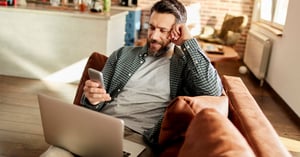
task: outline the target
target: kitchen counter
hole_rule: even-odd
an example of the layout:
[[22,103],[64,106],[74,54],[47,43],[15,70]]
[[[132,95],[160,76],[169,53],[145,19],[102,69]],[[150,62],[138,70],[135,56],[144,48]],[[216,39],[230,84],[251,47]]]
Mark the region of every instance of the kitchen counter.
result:
[[[101,12],[97,13],[91,12],[88,10],[87,10],[83,12],[80,11],[70,7],[65,7],[59,6],[61,7],[56,7],[48,5],[39,5],[29,4],[26,6],[6,7],[0,7],[0,11],[11,12],[30,13],[42,14],[61,15],[74,17],[87,18],[109,19],[110,19],[123,13],[127,10],[126,7],[121,7],[115,6],[117,7],[112,7],[110,12],[108,13]],[[129,7],[127,8],[130,10],[131,10]]]
[[101,13],[81,12],[77,10],[59,10],[59,8],[48,8],[25,6],[27,7],[0,7],[0,24],[2,29],[0,29],[0,67],[0,75],[5,75],[48,80],[66,82],[76,82],[80,77],[87,57],[94,51],[100,52],[109,56],[115,50],[124,45],[124,37],[126,17],[129,11],[111,9],[111,13]]

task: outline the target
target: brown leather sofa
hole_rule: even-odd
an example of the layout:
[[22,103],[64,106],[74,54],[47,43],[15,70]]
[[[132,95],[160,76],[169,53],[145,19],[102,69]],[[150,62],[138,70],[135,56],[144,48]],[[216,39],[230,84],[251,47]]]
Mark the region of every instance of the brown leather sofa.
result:
[[260,108],[252,96],[243,82],[239,77],[229,76],[222,76],[222,81],[224,88],[224,96],[219,97],[211,96],[185,97],[179,97],[168,106],[163,121],[159,138],[159,142],[164,148],[160,156],[168,157],[168,156],[191,157],[217,157],[221,156],[232,157],[251,157],[255,156],[260,157],[290,157],[291,155],[286,148],[281,142],[277,133]]
[[[222,81],[224,88],[224,95],[219,97],[213,96],[203,96],[193,97],[181,96],[172,101],[166,110],[162,124],[159,139],[159,143],[163,151],[160,154],[160,156],[170,157],[172,156],[187,157],[215,157],[219,156],[245,157],[249,156],[268,157],[290,157],[291,155],[279,139],[278,135],[240,78],[231,76],[222,76]],[[88,79],[87,68],[92,67],[101,71],[108,57],[95,52],[90,57],[87,63],[78,87],[73,104],[80,104],[80,100],[83,90],[83,86],[86,79]]]

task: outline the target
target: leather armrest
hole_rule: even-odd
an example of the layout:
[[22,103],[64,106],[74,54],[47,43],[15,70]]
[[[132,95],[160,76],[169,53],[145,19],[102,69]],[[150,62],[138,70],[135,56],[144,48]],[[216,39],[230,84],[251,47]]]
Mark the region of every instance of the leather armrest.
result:
[[262,111],[257,103],[243,82],[240,77],[227,76],[223,76],[222,79],[225,90],[229,98],[229,109],[230,107],[229,117],[231,121],[239,130],[246,139],[250,145],[257,156],[264,157],[270,157],[268,156],[277,157],[289,157],[291,156],[285,147],[281,142],[278,135],[273,127]]
[[186,133],[186,137],[184,143],[180,149],[178,157],[222,157],[255,157],[254,153],[244,138],[234,125],[230,121],[228,118],[218,112],[214,109],[210,108],[207,108],[200,111],[192,121]]
[[89,78],[88,73],[88,68],[92,68],[96,69],[100,71],[102,71],[103,68],[105,64],[108,57],[104,55],[97,52],[93,52],[90,56],[86,64],[83,72],[79,83],[78,86],[75,96],[74,101],[73,99],[73,104],[80,105],[81,105],[80,103],[82,96],[83,92],[83,88],[86,80]]
[[163,145],[164,143],[181,138],[185,135],[185,132],[191,121],[197,113],[199,113],[202,109],[207,108],[213,108],[215,109],[225,116],[229,115],[228,114],[228,100],[227,96],[199,96],[193,97],[183,96],[179,96],[172,101],[167,108],[165,113],[164,116],[159,137],[159,144]]

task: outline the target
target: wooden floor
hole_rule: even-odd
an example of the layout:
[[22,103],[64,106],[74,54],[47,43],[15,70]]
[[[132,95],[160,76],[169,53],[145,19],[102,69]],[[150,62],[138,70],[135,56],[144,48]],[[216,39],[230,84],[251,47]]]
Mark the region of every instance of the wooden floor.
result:
[[73,102],[72,101],[76,87],[75,85],[55,83],[48,83],[36,80],[25,79],[12,77],[0,76],[0,157],[38,157],[41,153],[47,149],[48,145],[44,142],[43,131],[41,125],[40,114],[38,105],[37,100],[37,93],[43,93],[61,98],[69,102]]
[[[71,103],[75,94],[76,85],[72,84],[54,83],[45,82],[38,80],[27,79],[14,77],[2,76],[0,74],[0,157],[36,157],[46,150],[48,146],[44,141],[37,98],[37,93],[43,93],[60,98]],[[216,64],[216,67],[221,75],[225,74],[228,75],[240,76],[243,80],[254,97],[257,101],[272,124],[294,157],[300,157],[300,130],[299,121],[296,122],[291,113],[283,107],[284,103],[267,85],[260,87],[259,82],[250,74],[243,75],[239,74],[237,69],[241,64],[240,60],[236,62],[225,62]]]

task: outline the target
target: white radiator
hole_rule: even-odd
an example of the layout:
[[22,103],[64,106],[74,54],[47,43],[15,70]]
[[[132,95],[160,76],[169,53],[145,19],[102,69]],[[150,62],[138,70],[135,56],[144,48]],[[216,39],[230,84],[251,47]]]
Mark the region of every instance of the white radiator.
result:
[[270,38],[269,38],[262,34],[261,33],[250,30],[248,34],[244,56],[243,60],[246,65],[253,74],[260,80],[261,80],[261,87],[263,84],[263,82],[267,72],[267,68],[269,60],[272,44]]

